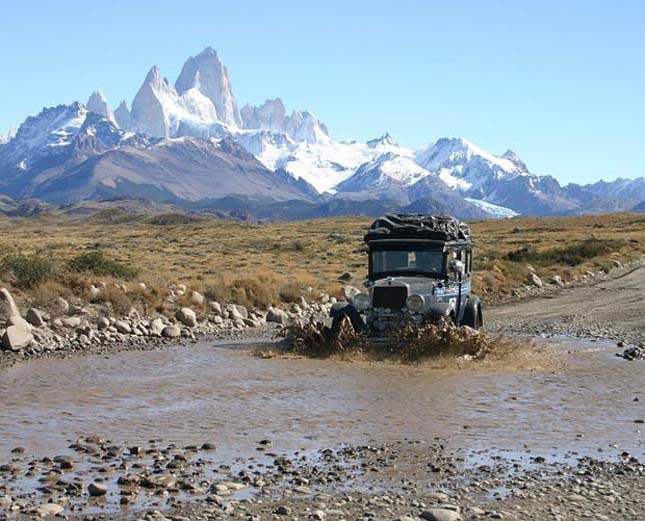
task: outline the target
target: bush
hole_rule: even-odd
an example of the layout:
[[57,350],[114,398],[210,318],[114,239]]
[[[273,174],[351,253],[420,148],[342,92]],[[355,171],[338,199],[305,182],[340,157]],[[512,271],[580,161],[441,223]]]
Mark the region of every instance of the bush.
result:
[[295,282],[288,282],[279,287],[279,297],[282,302],[292,303],[296,301],[302,294],[301,288],[299,284]]
[[50,280],[54,279],[62,273],[62,266],[50,257],[35,253],[30,255],[26,255],[21,253],[14,253],[4,257],[0,263],[0,276],[8,280],[13,280],[14,285],[22,289],[29,289]]
[[81,254],[75,257],[69,261],[69,266],[72,271],[82,273],[90,273],[97,276],[110,276],[127,280],[134,278],[138,274],[137,270],[115,260],[107,258],[101,251],[94,251]]
[[509,252],[506,256],[508,260],[515,262],[522,262],[533,263],[545,266],[553,265],[576,266],[596,257],[617,251],[625,246],[625,242],[621,240],[605,239],[601,240],[591,239],[587,239],[568,246],[552,248],[544,251],[538,251],[531,247],[525,247]]

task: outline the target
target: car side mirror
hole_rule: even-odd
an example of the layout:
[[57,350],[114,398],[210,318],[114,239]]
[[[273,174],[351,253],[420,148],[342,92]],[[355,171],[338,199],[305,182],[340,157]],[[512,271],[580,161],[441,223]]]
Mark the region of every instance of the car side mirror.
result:
[[463,275],[465,271],[465,266],[463,262],[459,260],[455,259],[450,261],[449,268],[452,271],[459,274]]

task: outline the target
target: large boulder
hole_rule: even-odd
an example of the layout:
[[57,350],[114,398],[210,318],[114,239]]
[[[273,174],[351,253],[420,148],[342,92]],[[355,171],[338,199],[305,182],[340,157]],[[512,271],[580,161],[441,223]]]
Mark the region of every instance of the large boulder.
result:
[[121,320],[117,320],[114,325],[114,326],[117,331],[118,332],[122,334],[128,334],[132,333],[132,329],[130,325],[127,321]]
[[178,326],[174,325],[169,325],[164,328],[161,333],[161,336],[165,338],[177,338],[181,336],[181,330]]
[[2,338],[2,346],[6,349],[14,351],[18,351],[27,347],[33,339],[29,324],[22,319],[18,319],[14,325],[10,325],[6,330]]
[[535,273],[534,272],[530,272],[528,276],[528,279],[529,283],[536,287],[541,288],[543,287],[543,282],[539,276]]
[[196,305],[200,306],[204,304],[205,302],[205,297],[200,293],[196,291],[192,291],[191,296],[191,302]]
[[226,305],[226,309],[229,313],[229,318],[235,320],[237,319],[242,320],[248,317],[248,310],[244,306],[232,304]]
[[6,323],[11,317],[16,316],[21,316],[18,308],[12,296],[8,290],[4,287],[0,289],[0,323]]
[[46,324],[41,312],[35,308],[29,308],[26,315],[26,319],[28,323],[35,327],[42,327]]
[[192,309],[184,307],[180,309],[176,312],[176,319],[188,327],[193,327],[197,325],[197,318],[195,313]]
[[287,312],[283,310],[271,307],[268,311],[266,317],[266,321],[285,325],[289,320],[289,316]]
[[150,325],[149,332],[151,336],[155,336],[157,337],[161,336],[164,329],[165,325],[162,319],[160,318],[155,318],[151,323]]
[[220,303],[216,301],[212,301],[208,303],[211,310],[211,312],[217,315],[221,315],[222,313],[222,308]]

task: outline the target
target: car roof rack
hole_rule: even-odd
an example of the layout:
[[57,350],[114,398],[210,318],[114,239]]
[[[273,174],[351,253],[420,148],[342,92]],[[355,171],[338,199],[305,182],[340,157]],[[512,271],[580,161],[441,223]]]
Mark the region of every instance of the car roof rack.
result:
[[401,240],[412,239],[450,241],[462,241],[471,242],[470,228],[467,224],[451,216],[445,215],[417,214],[401,214],[389,213],[376,219],[371,225],[364,238],[366,243],[381,240]]

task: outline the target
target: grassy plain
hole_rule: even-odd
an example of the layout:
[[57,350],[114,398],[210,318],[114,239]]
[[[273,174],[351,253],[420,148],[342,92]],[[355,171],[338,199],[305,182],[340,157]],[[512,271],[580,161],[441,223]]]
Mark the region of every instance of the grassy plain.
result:
[[[367,258],[362,236],[372,219],[360,217],[333,218],[256,225],[173,214],[163,215],[131,215],[119,212],[103,211],[85,218],[49,215],[15,218],[0,218],[0,259],[16,254],[53,263],[54,267],[28,287],[18,278],[6,262],[0,270],[0,283],[7,285],[24,300],[47,300],[47,296],[58,291],[82,297],[91,283],[113,282],[115,277],[89,271],[82,276],[69,276],[69,266],[79,266],[78,255],[100,250],[106,258],[126,266],[130,286],[143,281],[161,297],[168,283],[184,284],[214,299],[262,307],[281,301],[294,301],[300,294],[317,296],[321,293],[339,294],[343,283],[337,279],[345,271],[356,275],[350,283],[360,287],[366,271]],[[587,270],[608,270],[616,261],[625,263],[645,254],[645,214],[615,214],[574,217],[520,218],[471,222],[474,244],[475,291],[489,301],[508,296],[527,282],[530,265],[545,282],[555,275],[571,281]]]

